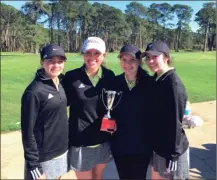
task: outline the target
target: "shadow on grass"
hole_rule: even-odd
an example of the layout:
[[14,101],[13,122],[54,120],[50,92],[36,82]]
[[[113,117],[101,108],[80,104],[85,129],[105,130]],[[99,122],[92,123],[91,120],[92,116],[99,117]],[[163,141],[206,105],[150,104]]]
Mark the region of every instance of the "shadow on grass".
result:
[[2,55],[1,53],[1,57],[8,57],[13,56],[11,57],[18,56],[23,56],[25,54],[7,54],[3,55],[5,54]]
[[7,60],[5,61],[10,60],[12,60],[9,58],[15,59],[13,58],[18,58],[25,57],[27,55],[36,55],[34,54],[2,54],[4,55],[1,54],[0,56],[1,60]]
[[189,49],[185,49],[184,52],[201,52],[201,50],[197,50]]
[[35,53],[37,54],[29,52],[24,53],[20,52],[21,53],[17,52],[12,53],[14,52],[1,52],[1,56],[0,54],[1,57],[16,56],[20,56],[31,55],[36,55],[40,53]]
[[[190,172],[195,174],[194,175],[190,177],[194,178],[201,177],[205,179],[216,179],[216,144],[203,144],[202,146],[206,148],[206,149],[197,148],[193,147],[190,148],[190,168],[191,168]],[[193,169],[197,169],[197,171],[191,170]]]

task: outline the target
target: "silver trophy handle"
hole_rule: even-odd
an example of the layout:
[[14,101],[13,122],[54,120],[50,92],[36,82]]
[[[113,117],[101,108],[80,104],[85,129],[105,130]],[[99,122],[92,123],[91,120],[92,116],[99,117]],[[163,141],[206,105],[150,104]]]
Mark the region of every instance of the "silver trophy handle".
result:
[[122,97],[122,91],[119,92],[115,94],[120,95],[120,97],[117,103],[116,102],[116,106],[115,104],[114,106],[111,110],[115,108],[119,103]]
[[[107,111],[108,109],[106,116],[107,118],[111,118],[110,111],[116,107],[119,103],[121,99],[122,95],[122,92],[110,91],[109,89],[107,92],[107,90],[103,88],[102,91],[102,100],[104,105],[106,109]],[[118,101],[114,107],[112,109],[112,107],[115,97],[116,93],[117,95],[121,95]],[[103,92],[107,93],[107,106],[105,105],[104,98],[103,94],[104,94]]]

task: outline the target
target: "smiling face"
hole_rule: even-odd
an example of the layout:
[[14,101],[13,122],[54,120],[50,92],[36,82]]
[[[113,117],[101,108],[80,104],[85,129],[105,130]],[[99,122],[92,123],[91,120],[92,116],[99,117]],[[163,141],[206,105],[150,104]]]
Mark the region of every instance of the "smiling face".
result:
[[168,67],[167,60],[168,62],[168,58],[167,58],[162,54],[158,56],[154,56],[150,54],[147,54],[145,58],[145,62],[148,67],[152,72],[157,73],[162,71],[166,68]]
[[52,79],[56,78],[57,77],[63,72],[64,68],[65,58],[60,56],[54,56],[49,59],[47,59],[41,60],[41,64],[42,68],[44,68],[47,75]]
[[84,56],[84,62],[87,70],[90,71],[99,69],[99,68],[101,65],[104,59],[105,55],[106,54],[103,54],[99,51],[95,49],[90,49],[85,52],[83,58]]
[[120,55],[120,65],[122,69],[122,70],[125,74],[130,76],[135,75],[137,74],[138,68],[140,65],[140,64],[139,60],[135,58],[131,55],[126,53],[124,53]]

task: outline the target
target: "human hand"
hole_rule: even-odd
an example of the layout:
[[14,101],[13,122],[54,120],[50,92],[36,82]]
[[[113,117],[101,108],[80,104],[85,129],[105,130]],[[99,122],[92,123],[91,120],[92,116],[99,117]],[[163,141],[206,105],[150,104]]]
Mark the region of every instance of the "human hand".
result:
[[106,131],[112,134],[115,132],[116,132],[117,128],[117,124],[115,124],[114,127],[114,129],[107,129]]
[[44,179],[46,179],[46,176],[44,172],[37,180]]

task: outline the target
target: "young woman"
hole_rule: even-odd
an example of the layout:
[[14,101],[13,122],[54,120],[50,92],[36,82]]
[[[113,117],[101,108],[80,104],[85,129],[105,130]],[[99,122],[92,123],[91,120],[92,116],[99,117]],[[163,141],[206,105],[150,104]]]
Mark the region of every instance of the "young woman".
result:
[[68,139],[68,129],[67,106],[67,101],[64,90],[60,83],[61,79],[61,74],[63,71],[66,58],[65,53],[62,47],[52,44],[51,44],[44,47],[40,52],[41,60],[41,68],[37,71],[34,79],[26,89],[22,97],[21,108],[21,127],[25,161],[25,168],[24,179],[51,179],[60,178],[61,175],[67,172],[67,161]]
[[155,41],[148,45],[145,53],[144,54],[146,63],[150,70],[155,73],[154,77],[155,81],[154,93],[153,102],[154,102],[153,107],[152,132],[154,152],[152,162],[153,169],[152,170],[152,179],[158,179],[162,178],[173,179],[184,179],[189,178],[189,143],[184,131],[182,127],[182,122],[185,110],[187,99],[187,97],[184,86],[180,79],[177,75],[175,69],[169,66],[171,59],[169,53],[169,47],[163,42],[159,41]]
[[83,66],[77,69],[69,71],[66,74],[63,82],[69,106],[70,106],[69,129],[69,168],[75,172],[78,179],[102,179],[102,173],[107,163],[112,160],[111,150],[108,141],[111,135],[107,132],[100,131],[100,129],[102,118],[105,113],[105,109],[102,103],[101,93],[106,81],[110,78],[114,76],[113,72],[102,66],[105,56],[106,49],[104,41],[98,37],[89,37],[84,43],[82,49],[84,64]]
[[[120,179],[146,179],[146,174],[152,152],[150,141],[149,123],[151,119],[151,111],[149,103],[150,103],[150,96],[152,83],[152,79],[147,73],[141,66],[142,60],[140,56],[141,52],[136,46],[132,45],[126,45],[121,48],[119,56],[121,69],[122,69],[123,73],[113,78],[108,89],[117,91],[118,92],[122,91],[122,96],[115,98],[114,106],[116,104],[118,105],[111,111],[111,115],[115,120],[117,125],[117,129],[112,135],[111,146],[114,159]],[[119,98],[121,98],[120,102]]]

